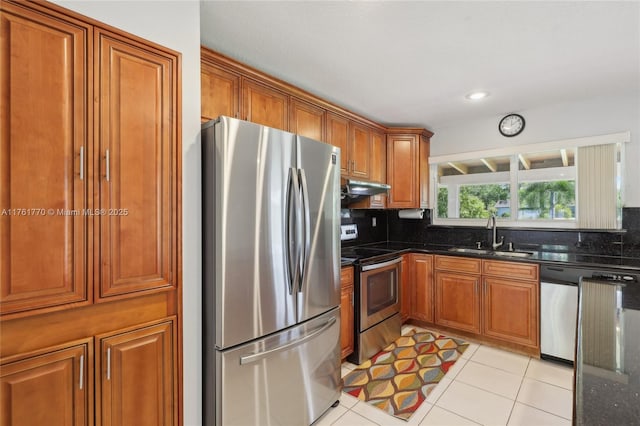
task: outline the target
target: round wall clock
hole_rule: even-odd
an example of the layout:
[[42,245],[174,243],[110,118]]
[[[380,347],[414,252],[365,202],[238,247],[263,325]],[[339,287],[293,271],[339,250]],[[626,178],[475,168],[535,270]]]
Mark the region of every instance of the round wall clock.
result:
[[500,120],[498,127],[501,134],[506,137],[512,137],[517,135],[521,133],[525,126],[525,120],[521,115],[517,114],[508,114]]

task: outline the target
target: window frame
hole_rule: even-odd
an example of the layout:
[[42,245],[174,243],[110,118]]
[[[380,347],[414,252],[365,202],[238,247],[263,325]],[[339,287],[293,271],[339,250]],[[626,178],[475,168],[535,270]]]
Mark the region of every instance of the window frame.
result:
[[[527,170],[519,170],[518,159],[518,154],[524,154],[565,149],[576,149],[582,146],[613,144],[621,144],[619,165],[620,169],[620,179],[624,180],[624,144],[630,142],[630,131],[611,134],[521,145],[504,148],[429,157],[430,173],[430,196],[429,205],[433,208],[432,225],[457,226],[486,226],[487,219],[443,218],[437,218],[438,176],[438,164],[444,163],[477,160],[482,158],[511,156],[510,172],[497,172],[485,175],[499,174],[504,173],[509,174],[511,218],[497,218],[500,226],[519,228],[578,229],[578,220],[577,201],[578,193],[577,162],[572,166],[552,168]],[[545,181],[550,180],[575,180],[576,210],[575,217],[569,220],[557,219],[518,219],[518,210],[519,206],[518,191],[520,182]],[[467,185],[473,184],[478,185],[496,183],[495,178],[485,179],[479,179],[483,174],[467,175],[444,176],[439,179]],[[559,169],[570,175],[562,179],[558,179],[559,173]],[[624,206],[624,185],[621,185],[620,197]],[[502,179],[499,183],[507,183]],[[522,174],[528,178],[522,179]]]

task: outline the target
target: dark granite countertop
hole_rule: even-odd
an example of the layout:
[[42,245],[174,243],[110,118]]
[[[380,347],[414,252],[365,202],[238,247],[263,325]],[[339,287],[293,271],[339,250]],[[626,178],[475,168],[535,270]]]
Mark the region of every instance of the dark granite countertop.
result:
[[[525,251],[533,253],[530,257],[515,257],[499,256],[492,254],[462,253],[450,251],[452,247],[448,245],[417,243],[407,242],[387,241],[360,245],[357,247],[367,247],[397,251],[399,254],[407,252],[420,252],[432,254],[443,254],[455,256],[475,257],[488,259],[527,262],[542,264],[553,264],[601,269],[627,270],[631,272],[640,272],[640,258],[635,257],[603,256],[591,254],[549,251]],[[347,266],[353,262],[342,262],[342,266]]]
[[575,425],[640,425],[640,283],[634,282],[625,284],[587,279],[582,279],[579,288],[579,324],[577,338],[578,343],[576,368],[575,417]]

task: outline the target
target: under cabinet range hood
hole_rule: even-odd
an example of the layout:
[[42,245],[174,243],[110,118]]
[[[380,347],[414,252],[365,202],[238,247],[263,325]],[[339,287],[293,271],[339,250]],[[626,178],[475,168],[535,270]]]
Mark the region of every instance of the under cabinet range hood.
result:
[[341,200],[348,203],[350,202],[357,201],[365,197],[386,193],[391,189],[390,185],[376,182],[361,181],[350,179],[343,179],[341,189]]

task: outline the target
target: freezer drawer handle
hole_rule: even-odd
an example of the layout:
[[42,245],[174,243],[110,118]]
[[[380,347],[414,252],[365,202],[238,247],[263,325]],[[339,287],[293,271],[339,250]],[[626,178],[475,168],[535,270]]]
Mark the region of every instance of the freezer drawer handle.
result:
[[309,340],[322,333],[333,325],[336,321],[336,317],[332,317],[323,325],[314,331],[302,338],[298,340],[293,341],[281,346],[261,352],[240,357],[240,364],[243,365],[249,364],[260,360],[280,351],[284,351],[304,343]]

